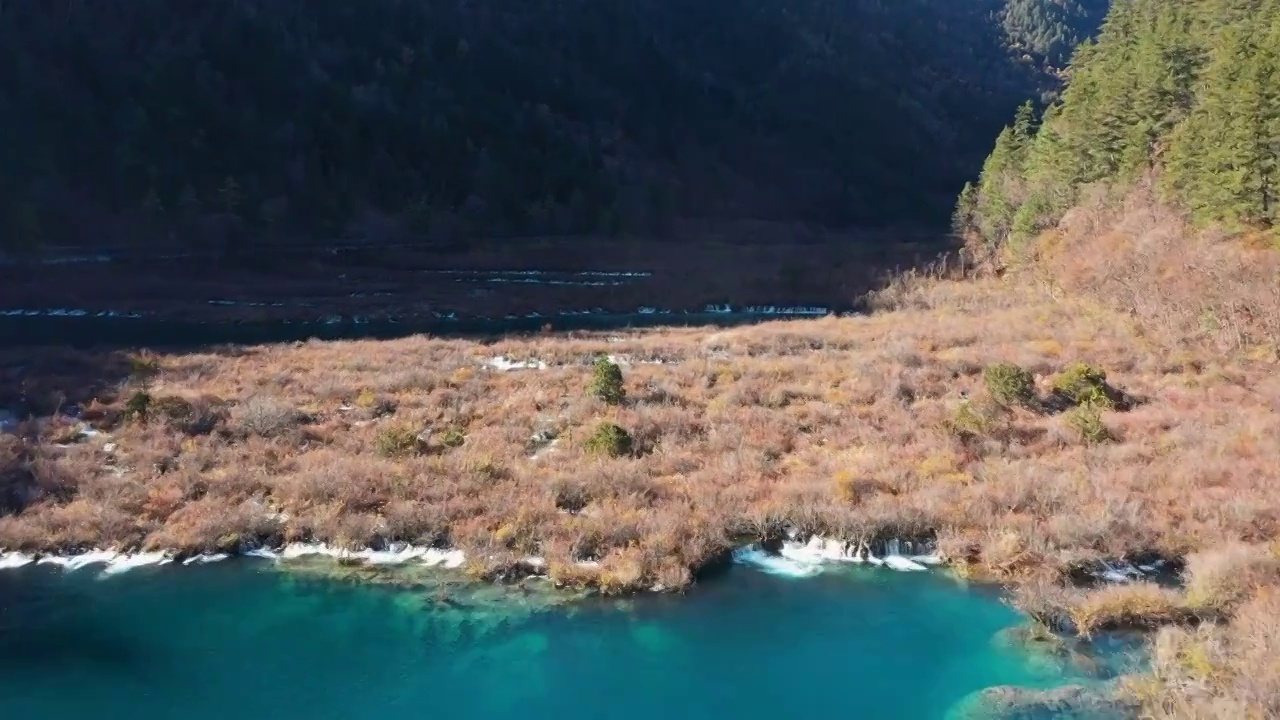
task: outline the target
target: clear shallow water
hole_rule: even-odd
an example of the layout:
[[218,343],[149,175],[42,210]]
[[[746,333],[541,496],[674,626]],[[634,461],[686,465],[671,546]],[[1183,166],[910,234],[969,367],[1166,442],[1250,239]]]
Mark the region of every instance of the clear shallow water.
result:
[[958,701],[975,690],[1002,683],[1046,688],[1076,679],[1073,672],[1035,662],[995,637],[1021,619],[989,593],[967,590],[942,574],[847,569],[797,581],[738,568],[682,597],[597,601],[548,608],[537,596],[484,595],[433,588],[399,589],[300,576],[245,560],[204,567],[146,569],[104,579],[91,569],[67,574],[39,566],[0,574],[0,715],[8,720],[269,718],[276,720],[463,718],[633,719],[828,717],[879,719],[941,718]]

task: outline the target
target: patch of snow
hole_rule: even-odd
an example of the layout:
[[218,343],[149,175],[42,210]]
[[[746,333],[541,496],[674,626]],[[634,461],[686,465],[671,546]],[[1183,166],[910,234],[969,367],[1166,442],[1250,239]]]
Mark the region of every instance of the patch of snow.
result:
[[537,460],[555,451],[559,443],[559,438],[553,438],[545,445],[537,449],[530,457],[531,460]]
[[455,569],[461,567],[465,562],[465,554],[460,550],[441,550],[432,548],[428,550],[423,556],[423,564],[429,567],[440,566],[450,569]]
[[484,366],[500,372],[506,372],[516,370],[530,369],[537,370],[545,370],[549,366],[545,362],[536,358],[522,361],[514,361],[509,359],[504,356],[497,356],[483,360],[481,363]]
[[618,355],[610,354],[605,356],[608,361],[620,366],[637,365],[664,365],[667,361],[661,358],[651,359],[637,359],[629,355]]
[[1130,564],[1126,563],[1111,563],[1105,561],[1101,562],[1102,570],[1094,574],[1099,578],[1108,582],[1117,583],[1127,583],[1136,580],[1140,580],[1145,577],[1142,571]]

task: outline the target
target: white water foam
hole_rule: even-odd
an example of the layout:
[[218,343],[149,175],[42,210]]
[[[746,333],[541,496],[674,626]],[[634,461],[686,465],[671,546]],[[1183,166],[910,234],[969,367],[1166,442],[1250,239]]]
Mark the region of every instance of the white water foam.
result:
[[172,562],[173,558],[165,552],[141,553],[119,555],[107,563],[107,567],[103,571],[103,575],[116,575],[139,567],[163,565]]
[[925,566],[910,559],[899,555],[889,555],[884,558],[884,565],[894,570],[907,572],[916,571],[924,571],[928,569]]
[[265,548],[255,548],[244,552],[245,557],[251,557],[269,560],[277,560],[280,556],[278,552]]
[[461,567],[465,561],[465,554],[458,549],[447,550],[397,543],[385,550],[366,549],[357,551],[352,551],[327,545],[323,543],[291,543],[278,552],[272,554],[273,559],[289,560],[313,556],[322,556],[337,559],[356,560],[375,565],[400,565],[418,561],[423,565],[430,567],[440,566],[451,569]]
[[909,551],[912,544],[894,540],[886,543],[887,554],[883,557],[877,557],[854,543],[820,536],[813,536],[803,543],[798,540],[800,534],[792,529],[786,533],[790,539],[782,542],[776,554],[767,552],[756,544],[735,550],[733,557],[736,562],[754,566],[767,572],[795,577],[807,577],[823,571],[823,566],[833,563],[867,564],[903,572],[919,572],[944,563],[937,554],[909,555],[903,553],[904,548]]
[[346,556],[346,551],[335,549],[320,543],[291,543],[283,548],[278,554],[279,559],[288,560],[317,555],[337,558]]
[[121,555],[115,551],[105,550],[94,550],[79,555],[71,556],[51,556],[41,557],[36,563],[41,564],[49,564],[58,566],[68,571],[74,571],[91,565],[111,563]]
[[20,568],[35,562],[35,557],[21,552],[9,552],[7,553],[0,553],[0,570],[5,569],[13,569]]
[[735,549],[732,554],[733,561],[737,563],[750,566],[768,574],[793,578],[805,578],[815,576],[823,571],[819,563],[800,561],[769,553],[756,544]]
[[368,549],[355,554],[359,558],[370,564],[377,565],[400,565],[425,557],[429,549],[405,544],[396,544],[385,550],[376,550]]
[[865,561],[859,555],[856,548],[850,543],[822,537],[813,536],[804,544],[792,540],[783,542],[779,551],[779,555],[797,562],[814,564],[824,562],[844,562],[861,563]]
[[203,565],[222,561],[227,559],[231,556],[225,553],[215,553],[211,554],[203,554],[190,557],[182,561],[183,566],[188,566],[194,564]]

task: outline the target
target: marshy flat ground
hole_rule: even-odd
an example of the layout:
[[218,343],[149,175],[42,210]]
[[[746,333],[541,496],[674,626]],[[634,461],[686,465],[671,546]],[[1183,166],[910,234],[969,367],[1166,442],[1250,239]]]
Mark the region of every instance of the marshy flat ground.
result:
[[[853,540],[934,536],[946,557],[999,576],[1016,576],[1141,553],[1178,557],[1231,542],[1266,542],[1280,530],[1280,412],[1280,378],[1268,360],[1164,346],[1145,336],[1129,317],[1081,300],[1055,299],[1047,290],[993,280],[906,283],[881,301],[894,307],[864,316],[773,323],[729,330],[683,329],[604,334],[540,335],[489,343],[416,337],[393,341],[313,342],[178,354],[87,355],[7,353],[8,379],[46,402],[83,403],[83,419],[104,434],[78,437],[74,420],[33,421],[1,439],[11,513],[0,519],[0,548],[51,551],[100,546],[162,548],[194,553],[261,541],[312,540],[354,547],[399,540],[460,546],[484,573],[528,555],[544,556],[554,578],[618,590],[652,586],[681,587],[741,535],[774,536],[786,527]],[[1132,407],[1084,413],[1052,401],[1054,380],[1078,362],[1100,369]],[[1035,400],[1002,404],[991,398],[983,370],[997,363],[1013,363],[1033,374]],[[590,394],[593,357],[610,354],[622,370],[625,399],[613,405]],[[48,393],[73,386],[76,371],[116,365],[120,378],[49,400]],[[590,441],[602,424],[616,424],[630,440],[615,456]]]

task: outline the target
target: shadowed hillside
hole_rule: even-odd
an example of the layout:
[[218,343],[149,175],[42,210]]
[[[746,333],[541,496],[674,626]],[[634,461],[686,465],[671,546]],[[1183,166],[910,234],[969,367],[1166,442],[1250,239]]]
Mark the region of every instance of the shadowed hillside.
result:
[[762,3],[592,0],[464,2],[244,0],[190,4],[15,0],[0,7],[0,191],[4,242],[11,251],[67,245],[169,252],[201,250],[249,254],[271,244],[464,240],[482,236],[664,234],[675,218],[797,220],[842,226],[929,224],[945,218],[953,194],[974,170],[1003,119],[1044,84],[1038,66],[1014,61],[1009,45],[1050,57],[1088,27],[1081,15],[1059,16],[1056,0],[1004,11],[1005,1],[772,0]]

